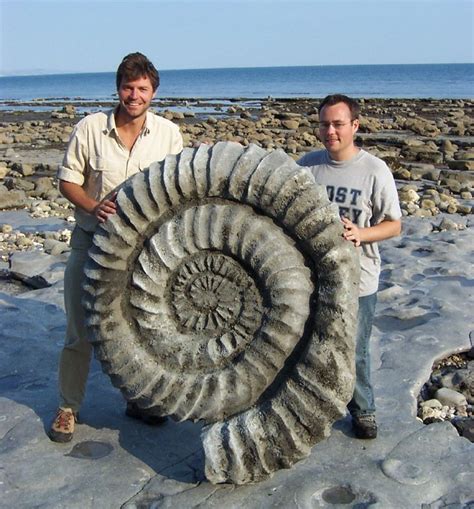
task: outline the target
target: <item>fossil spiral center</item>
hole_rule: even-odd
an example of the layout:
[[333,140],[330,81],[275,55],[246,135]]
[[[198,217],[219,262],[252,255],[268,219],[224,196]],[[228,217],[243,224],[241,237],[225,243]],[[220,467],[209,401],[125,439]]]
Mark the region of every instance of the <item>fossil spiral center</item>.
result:
[[244,268],[230,257],[223,254],[207,251],[203,251],[183,261],[176,271],[170,286],[171,304],[176,321],[185,329],[189,331],[211,331],[231,329],[238,320],[253,330],[257,323],[251,325],[246,315],[249,308],[258,309],[260,298],[254,282]]
[[217,308],[219,300],[218,298],[220,293],[222,293],[222,285],[224,281],[221,276],[210,273],[205,273],[196,277],[189,286],[189,296],[197,309],[206,310],[214,310]]

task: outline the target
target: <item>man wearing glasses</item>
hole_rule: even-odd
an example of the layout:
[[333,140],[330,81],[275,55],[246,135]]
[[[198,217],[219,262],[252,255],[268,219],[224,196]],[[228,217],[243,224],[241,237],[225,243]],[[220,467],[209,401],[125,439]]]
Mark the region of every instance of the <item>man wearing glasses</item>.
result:
[[359,252],[361,270],[357,335],[356,340],[356,381],[353,397],[348,406],[352,419],[353,430],[357,438],[370,439],[376,438],[377,434],[374,397],[370,377],[370,352],[369,343],[375,310],[381,260],[376,242],[400,235],[401,229],[401,214],[396,187],[392,174],[386,164],[380,159],[357,147],[354,142],[354,137],[359,127],[359,105],[355,100],[343,95],[335,94],[325,97],[319,107],[319,135],[326,149],[309,153],[299,159],[298,164],[309,167],[318,183],[326,186],[329,198],[339,206],[339,210],[344,229],[344,238],[352,242]]

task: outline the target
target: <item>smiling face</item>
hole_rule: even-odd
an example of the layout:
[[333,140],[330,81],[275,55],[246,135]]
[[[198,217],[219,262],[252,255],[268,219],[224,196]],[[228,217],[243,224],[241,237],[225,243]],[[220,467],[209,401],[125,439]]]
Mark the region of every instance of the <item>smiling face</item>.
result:
[[332,159],[339,161],[351,159],[359,150],[354,144],[354,136],[359,127],[359,121],[356,119],[352,121],[350,108],[345,103],[341,102],[330,106],[324,106],[320,113],[320,138],[328,151]]
[[146,75],[142,77],[128,82],[125,78],[122,80],[118,89],[118,95],[120,104],[119,109],[119,114],[123,120],[135,120],[144,117],[151,104],[154,94],[153,86],[150,80]]

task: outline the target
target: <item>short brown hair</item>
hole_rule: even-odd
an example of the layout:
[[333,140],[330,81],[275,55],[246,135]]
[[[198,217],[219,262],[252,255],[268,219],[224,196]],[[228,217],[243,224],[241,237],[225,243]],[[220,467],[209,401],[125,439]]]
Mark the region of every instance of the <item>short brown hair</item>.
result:
[[119,89],[123,79],[131,81],[147,76],[151,83],[154,91],[156,91],[159,85],[159,75],[157,70],[149,59],[144,55],[138,52],[132,53],[125,56],[122,61],[117,70],[116,77],[116,84],[117,90]]
[[325,97],[320,104],[318,108],[318,113],[320,114],[322,109],[326,106],[332,106],[341,103],[343,103],[347,105],[351,113],[351,120],[355,120],[359,118],[360,110],[359,105],[356,100],[342,94],[333,94]]

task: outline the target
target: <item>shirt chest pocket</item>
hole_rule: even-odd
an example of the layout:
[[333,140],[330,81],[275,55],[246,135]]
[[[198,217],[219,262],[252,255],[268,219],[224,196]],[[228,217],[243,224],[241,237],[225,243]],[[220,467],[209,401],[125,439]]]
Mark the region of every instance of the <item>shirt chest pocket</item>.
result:
[[89,165],[91,169],[91,172],[102,172],[107,170],[108,165],[108,161],[104,158],[100,156],[91,156],[89,160]]
[[99,156],[91,156],[89,159],[89,167],[90,169],[88,179],[88,186],[91,195],[93,195],[95,199],[99,200],[101,199],[123,181],[123,177],[118,167],[114,169],[114,167],[111,161]]

